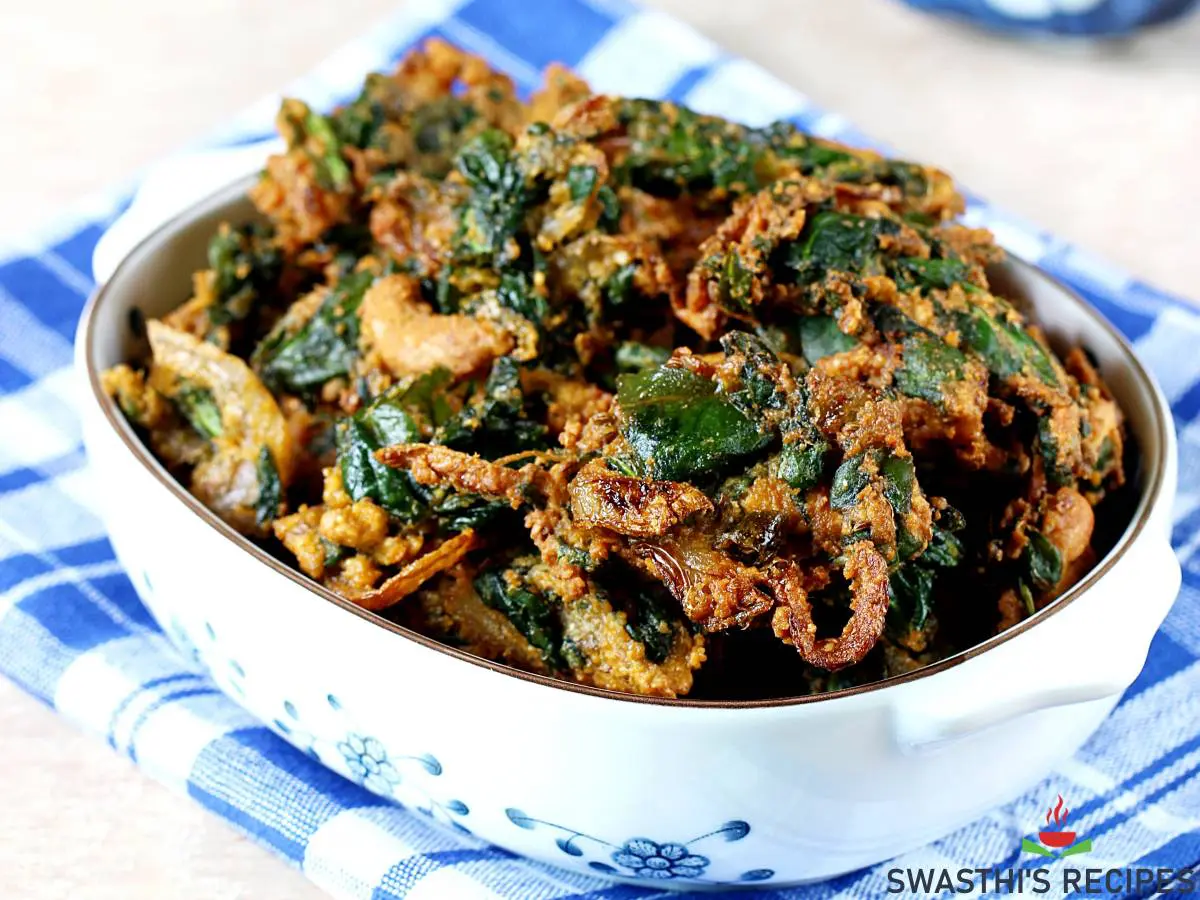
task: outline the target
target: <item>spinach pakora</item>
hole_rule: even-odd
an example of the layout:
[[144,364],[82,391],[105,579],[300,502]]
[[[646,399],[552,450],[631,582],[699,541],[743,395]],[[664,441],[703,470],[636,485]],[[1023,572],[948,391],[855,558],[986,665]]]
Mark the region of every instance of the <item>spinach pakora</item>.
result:
[[388,75],[370,75],[356,100],[326,116],[288,99],[278,116],[287,151],[272,157],[250,193],[262,220],[221,226],[188,302],[148,326],[150,358],[106,372],[104,384],[159,458],[220,518],[350,601],[472,653],[528,670],[601,687],[658,696],[785,696],[828,690],[913,670],[1009,627],[1054,599],[1095,563],[1094,509],[1124,481],[1123,416],[1082,348],[1059,357],[1015,305],[990,289],[986,267],[1002,256],[988,233],[955,223],[963,201],[944,172],[808,136],[786,122],[754,129],[665,102],[598,95],[565,69],[551,66],[544,89],[522,104],[507,77],[446,43],[431,40]]

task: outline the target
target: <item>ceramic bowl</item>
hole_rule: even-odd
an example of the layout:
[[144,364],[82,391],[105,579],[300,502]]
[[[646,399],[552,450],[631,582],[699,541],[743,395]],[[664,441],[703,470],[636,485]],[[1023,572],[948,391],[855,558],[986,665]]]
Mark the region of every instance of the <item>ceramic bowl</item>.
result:
[[1064,597],[1008,632],[928,668],[877,685],[795,700],[737,703],[656,700],[606,692],[531,675],[469,656],[362,610],[273,559],[226,527],[165,472],[99,388],[98,372],[138,352],[129,314],[160,315],[188,297],[192,271],[204,265],[206,241],[219,221],[251,218],[243,178],[159,228],[126,256],[86,309],[77,340],[86,444],[113,545],[147,606],[174,640],[205,663],[219,687],[289,741],[368,788],[528,857],[569,868],[675,887],[796,883],[825,878],[886,859],[946,834],[1029,787],[1081,746],[1139,672],[1154,633],[1177,594],[1180,570],[1167,540],[1176,475],[1174,438],[1163,394],[1117,332],[1078,297],[1023,263],[1008,263],[998,272],[1055,340],[1088,346],[1124,409],[1140,453],[1131,523],[1109,554]]
[[1129,37],[1143,29],[1175,21],[1197,9],[1197,0],[904,0],[912,7],[996,30],[1031,35],[1118,38]]

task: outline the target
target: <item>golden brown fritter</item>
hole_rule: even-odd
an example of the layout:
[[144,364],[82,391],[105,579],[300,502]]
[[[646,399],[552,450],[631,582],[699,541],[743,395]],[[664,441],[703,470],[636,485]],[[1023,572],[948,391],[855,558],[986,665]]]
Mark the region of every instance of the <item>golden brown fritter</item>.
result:
[[404,58],[394,73],[369,75],[356,99],[327,115],[287,99],[276,121],[287,148],[269,160],[251,195],[262,221],[221,225],[188,301],[148,326],[151,356],[104,373],[104,387],[170,470],[225,521],[359,606],[493,661],[605,689],[663,696],[769,697],[832,689],[915,670],[1018,622],[1066,591],[1103,553],[1107,498],[1124,484],[1124,416],[1082,347],[1057,355],[1039,329],[989,283],[987,266],[1002,257],[988,233],[955,222],[964,202],[945,172],[809,136],[785,122],[755,129],[664,101],[598,95],[562,66],[549,67],[544,87],[523,104],[508,77],[448,43],[433,39]]

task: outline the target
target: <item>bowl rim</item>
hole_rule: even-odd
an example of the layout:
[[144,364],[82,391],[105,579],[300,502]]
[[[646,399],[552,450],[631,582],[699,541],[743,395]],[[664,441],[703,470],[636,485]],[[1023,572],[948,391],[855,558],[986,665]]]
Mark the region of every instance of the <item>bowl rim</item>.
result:
[[1153,400],[1153,428],[1157,433],[1158,451],[1154,458],[1141,457],[1149,476],[1127,527],[1107,554],[1075,585],[1035,614],[1000,633],[938,661],[909,672],[869,683],[818,694],[758,700],[704,700],[640,695],[586,685],[523,670],[454,648],[363,608],[280,561],[229,526],[177,481],[138,437],[113,400],[103,390],[94,351],[96,324],[100,309],[128,269],[154,244],[194,226],[195,220],[245,199],[246,189],[258,176],[250,175],[235,180],[160,224],[126,253],[104,283],[98,285],[84,306],[76,336],[77,351],[84,364],[92,396],[110,427],[134,458],[185,507],[238,548],[300,587],[374,625],[421,646],[488,671],[552,689],[628,703],[688,709],[768,709],[824,703],[894,688],[937,675],[1017,638],[1079,599],[1108,573],[1139,538],[1160,502],[1172,446],[1172,429],[1161,390],[1122,333],[1078,293],[1055,276],[1018,257],[1007,254],[1004,261],[1026,275],[1045,280],[1117,343],[1136,382]]

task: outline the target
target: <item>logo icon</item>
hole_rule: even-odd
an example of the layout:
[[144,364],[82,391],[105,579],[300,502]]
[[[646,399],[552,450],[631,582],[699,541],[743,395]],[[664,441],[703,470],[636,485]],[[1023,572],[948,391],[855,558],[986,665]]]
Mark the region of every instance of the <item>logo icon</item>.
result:
[[1077,832],[1066,829],[1069,810],[1064,807],[1064,798],[1059,793],[1056,804],[1047,810],[1045,830],[1038,830],[1036,842],[1032,837],[1025,837],[1022,841],[1021,850],[1041,856],[1055,858],[1064,858],[1089,852],[1093,848],[1091,839],[1078,840]]

